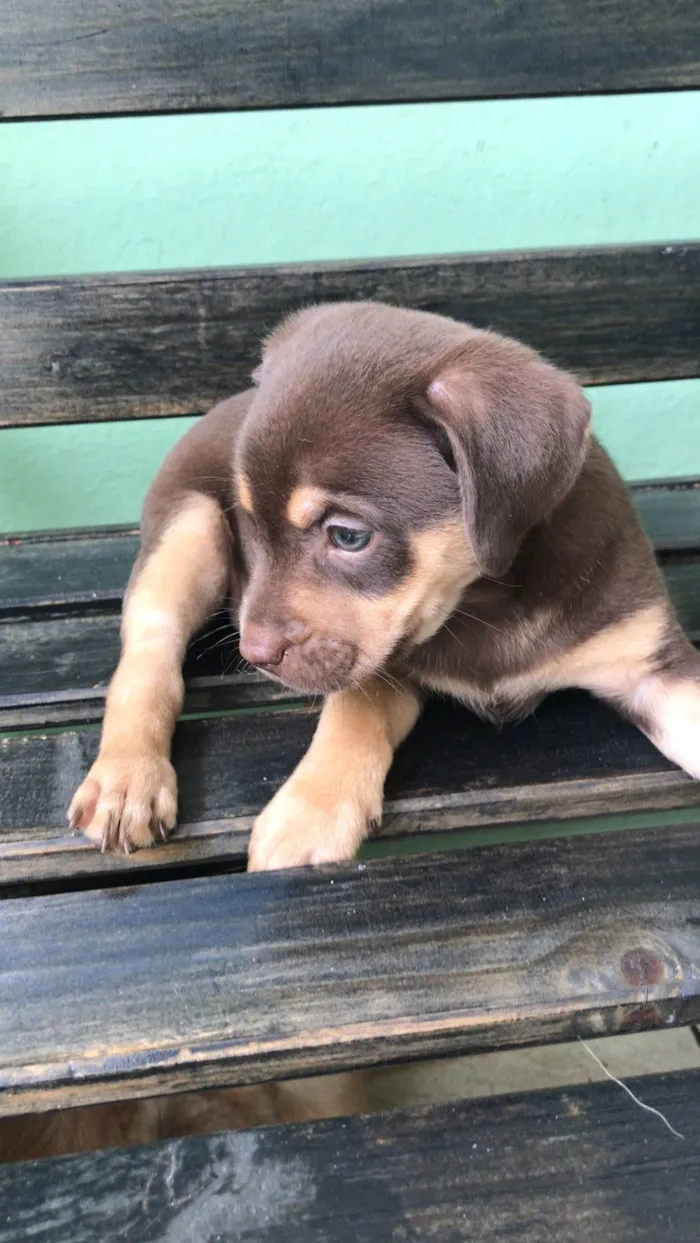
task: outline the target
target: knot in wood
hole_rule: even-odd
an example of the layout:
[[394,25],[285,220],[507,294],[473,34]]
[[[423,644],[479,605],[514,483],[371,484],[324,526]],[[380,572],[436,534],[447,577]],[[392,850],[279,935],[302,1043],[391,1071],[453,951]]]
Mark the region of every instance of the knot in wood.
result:
[[665,968],[662,959],[653,951],[645,947],[637,947],[624,954],[622,961],[622,972],[628,983],[634,986],[649,986],[661,983],[665,977]]

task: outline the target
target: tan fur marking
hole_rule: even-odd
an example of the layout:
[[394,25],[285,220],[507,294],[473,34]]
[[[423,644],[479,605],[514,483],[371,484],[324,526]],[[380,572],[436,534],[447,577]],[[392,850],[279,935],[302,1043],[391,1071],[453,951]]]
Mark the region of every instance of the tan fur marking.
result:
[[327,495],[319,488],[309,485],[305,485],[294,488],[288,500],[286,510],[286,518],[294,526],[302,530],[307,530],[318,520],[328,503]]
[[601,695],[614,697],[624,693],[632,694],[635,686],[648,674],[668,622],[667,605],[658,603],[639,613],[607,628],[580,644],[518,675],[497,680],[487,692],[473,684],[434,675],[424,683],[471,703],[477,709],[495,695],[524,700],[534,695],[571,687],[581,687]]
[[240,474],[236,480],[236,489],[239,506],[249,515],[253,515],[253,500],[251,487],[247,476]]
[[696,780],[700,780],[700,683],[666,674],[651,676],[642,681],[631,700],[632,707],[640,710],[649,722],[649,727],[645,731],[659,750]]
[[611,685],[617,686],[628,678],[632,684],[649,671],[654,655],[658,649],[668,622],[668,611],[665,603],[657,603],[633,616],[611,626],[544,666],[543,671],[548,679],[555,681],[557,686],[582,686],[604,694]]
[[72,802],[68,815],[98,844],[136,847],[151,844],[153,827],[162,821],[164,832],[174,826],[176,811],[176,779],[169,761],[170,741],[184,693],[181,665],[187,642],[224,595],[228,572],[227,527],[221,510],[211,498],[195,493],[180,508],[131,583],[125,601],[122,623],[122,656],[108,691],[99,756]]
[[373,677],[359,689],[348,689],[328,696],[312,744],[297,768],[258,819],[251,839],[249,869],[255,870],[341,860],[352,858],[369,831],[371,822],[381,820],[384,782],[396,747],[413,728],[421,706],[413,689]]
[[361,658],[355,673],[358,678],[370,676],[382,665],[399,642],[408,637],[415,644],[423,642],[438,630],[457,606],[465,587],[480,575],[461,521],[455,520],[441,526],[418,533],[412,539],[415,563],[412,573],[394,590],[377,598],[367,598],[338,586],[308,588],[298,585],[290,590],[287,599],[291,612],[329,635],[352,640],[360,646]]

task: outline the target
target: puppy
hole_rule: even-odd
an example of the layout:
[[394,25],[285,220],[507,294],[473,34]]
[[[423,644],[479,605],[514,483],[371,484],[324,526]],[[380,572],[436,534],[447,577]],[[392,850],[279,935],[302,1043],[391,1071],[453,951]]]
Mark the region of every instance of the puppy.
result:
[[576,382],[521,343],[444,318],[376,303],[319,305],[291,316],[266,340],[253,388],[214,407],[170,453],[144,504],[141,551],[125,597],[122,657],[108,693],[100,754],[70,806],[69,817],[100,847],[143,848],[168,835],[176,822],[176,781],[168,753],[183,694],[181,665],[188,640],[225,599],[231,599],[243,658],[288,687],[327,696],[311,748],[255,823],[250,846],[251,870],[350,859],[381,815],[384,781],[394,750],[414,726],[425,690],[448,692],[493,721],[525,717],[550,691],[575,685],[603,698],[638,725],[667,757],[700,779],[700,658],[678,627],[650,547],[621,479],[589,428],[590,407]]

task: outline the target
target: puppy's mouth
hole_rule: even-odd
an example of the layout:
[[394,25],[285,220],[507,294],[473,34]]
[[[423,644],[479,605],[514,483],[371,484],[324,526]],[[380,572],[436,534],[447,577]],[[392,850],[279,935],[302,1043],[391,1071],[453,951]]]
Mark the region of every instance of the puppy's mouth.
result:
[[292,646],[285,650],[280,660],[274,663],[258,663],[254,666],[269,679],[288,688],[308,695],[321,694],[325,695],[343,689],[355,680],[358,662],[358,648],[353,644],[344,640],[312,638],[303,644]]

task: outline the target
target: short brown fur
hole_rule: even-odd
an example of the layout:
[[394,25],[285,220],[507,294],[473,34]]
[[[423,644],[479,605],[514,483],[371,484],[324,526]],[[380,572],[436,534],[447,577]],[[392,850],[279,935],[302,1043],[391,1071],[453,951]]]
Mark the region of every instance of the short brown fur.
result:
[[270,867],[349,857],[380,813],[383,782],[394,749],[418,715],[422,687],[447,691],[497,722],[526,715],[551,690],[577,684],[610,701],[694,776],[700,776],[700,659],[679,629],[652,553],[620,476],[590,431],[590,406],[575,381],[520,343],[442,317],[369,303],[317,306],[289,318],[266,342],[253,389],[218,405],[172,450],[148,496],[142,521],[142,551],[126,601],[122,660],[110,690],[100,756],[72,805],[72,817],[99,843],[131,849],[169,831],[174,815],[174,779],[168,756],[170,735],[183,693],[179,667],[186,640],[225,598],[241,631],[241,653],[270,676],[298,689],[327,695],[314,743],[303,762],[257,821],[251,843],[251,867]]

